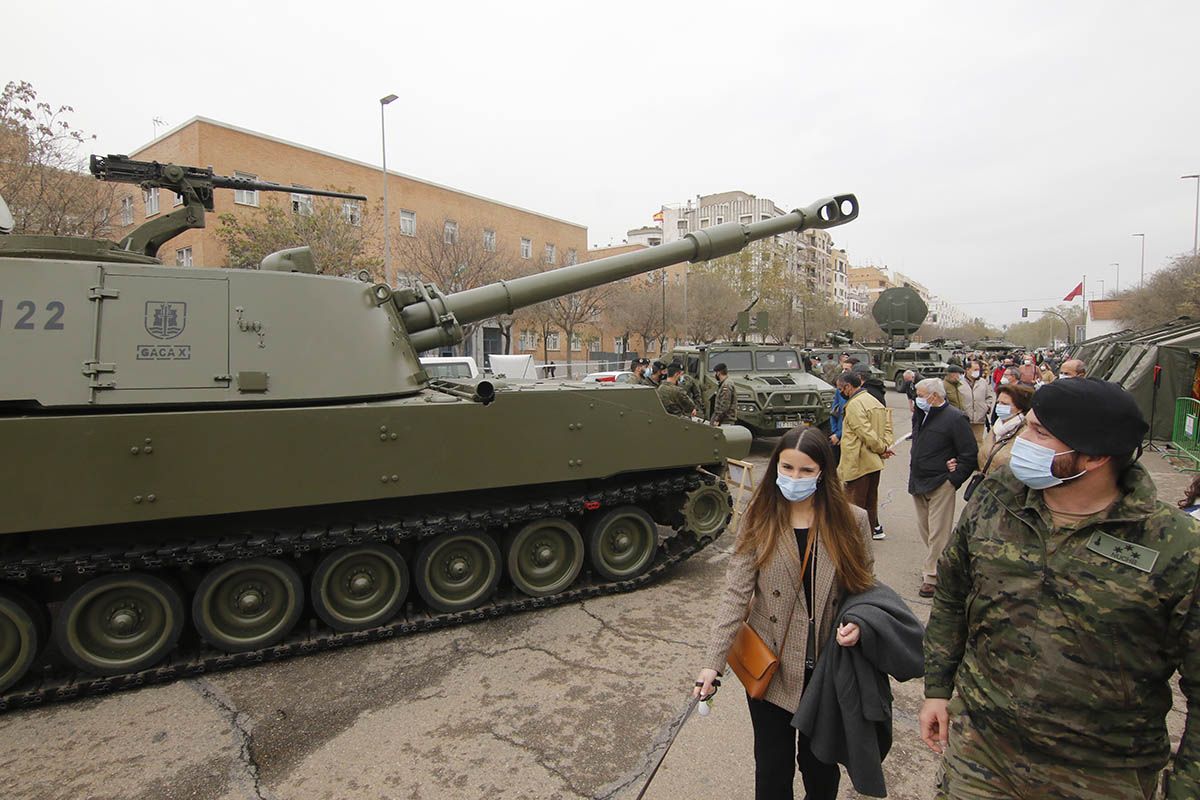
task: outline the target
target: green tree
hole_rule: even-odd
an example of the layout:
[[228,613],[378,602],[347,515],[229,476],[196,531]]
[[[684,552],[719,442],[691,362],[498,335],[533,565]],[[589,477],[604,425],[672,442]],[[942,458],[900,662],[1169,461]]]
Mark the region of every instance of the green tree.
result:
[[115,210],[115,184],[97,181],[86,172],[86,160],[79,150],[95,136],[85,134],[71,125],[67,118],[73,110],[69,105],[54,106],[39,100],[32,85],[23,81],[9,81],[0,93],[0,182],[0,191],[14,216],[16,234],[74,236],[104,238],[111,235],[113,214]]
[[[226,249],[226,267],[255,269],[264,257],[279,250],[301,246],[310,246],[318,271],[323,274],[348,276],[366,270],[376,282],[382,280],[382,260],[378,253],[376,220],[360,204],[353,213],[342,199],[313,197],[311,204],[305,203],[296,210],[269,196],[259,210],[221,214],[215,235]],[[350,188],[339,191],[354,191]]]

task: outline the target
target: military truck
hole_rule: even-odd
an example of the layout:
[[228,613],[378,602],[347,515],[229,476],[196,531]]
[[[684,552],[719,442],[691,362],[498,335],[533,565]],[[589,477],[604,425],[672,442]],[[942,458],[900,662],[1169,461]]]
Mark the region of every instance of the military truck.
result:
[[729,379],[734,382],[738,423],[751,431],[754,436],[775,436],[795,426],[805,424],[827,428],[834,388],[806,370],[800,350],[794,346],[728,342],[708,345],[676,347],[667,358],[681,363],[690,377],[700,383],[705,415],[712,413],[717,385],[711,371],[716,364],[724,363],[729,371]]
[[936,350],[914,346],[900,350],[889,349],[880,354],[880,368],[887,377],[898,384],[902,381],[903,372],[910,369],[918,372],[923,378],[944,377],[949,365],[941,353]]
[[[879,369],[875,362],[877,358],[866,349],[858,345],[850,345],[842,347],[820,347],[807,349],[802,353],[808,357],[818,357],[824,366],[829,355],[833,355],[835,362],[843,353],[865,365],[871,376],[883,380],[887,377],[883,371]],[[818,372],[818,377],[822,376]]]

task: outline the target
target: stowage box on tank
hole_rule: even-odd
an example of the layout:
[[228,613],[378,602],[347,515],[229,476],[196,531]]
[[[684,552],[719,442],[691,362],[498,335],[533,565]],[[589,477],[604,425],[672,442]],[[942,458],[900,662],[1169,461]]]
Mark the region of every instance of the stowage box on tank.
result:
[[162,244],[189,227],[202,227],[215,188],[310,191],[214,175],[210,170],[94,156],[92,169],[100,178],[168,189],[182,196],[183,207],[142,226],[119,243],[60,237],[0,235],[0,432],[9,453],[0,474],[0,709],[130,686],[636,588],[711,542],[729,523],[731,502],[719,471],[726,458],[746,455],[750,437],[742,427],[716,428],[669,416],[652,390],[636,386],[429,380],[417,353],[461,341],[462,326],[570,293],[677,263],[719,257],[781,232],[843,224],[858,215],[854,196],[839,196],[767,221],[718,225],[665,245],[448,295],[425,283],[400,288],[317,274],[305,248],[268,256],[259,270],[167,268],[153,256]]

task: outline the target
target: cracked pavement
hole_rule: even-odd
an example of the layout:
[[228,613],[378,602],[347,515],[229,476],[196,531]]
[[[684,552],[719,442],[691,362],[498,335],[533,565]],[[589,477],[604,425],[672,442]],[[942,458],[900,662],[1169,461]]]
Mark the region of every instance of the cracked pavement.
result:
[[[637,592],[223,673],[106,697],[0,715],[0,797],[9,800],[315,800],[378,798],[515,800],[519,798],[633,798],[671,741],[647,798],[739,798],[751,795],[753,782],[752,737],[744,697],[731,674],[710,715],[681,722],[720,592],[732,537],[728,535],[659,582]],[[878,573],[924,618],[930,605],[916,596],[922,554],[906,483],[905,447],[885,470],[881,491],[887,540],[875,543]],[[891,797],[910,800],[931,798],[936,761],[915,738],[920,682],[895,686],[895,746],[885,765]],[[1149,453],[1146,459],[1167,499],[1178,495],[1187,481]],[[763,465],[774,442],[757,442],[751,461]],[[1177,737],[1184,719],[1178,704],[1168,723]],[[907,414],[896,413],[896,428],[907,430]],[[857,796],[844,782],[842,797]]]

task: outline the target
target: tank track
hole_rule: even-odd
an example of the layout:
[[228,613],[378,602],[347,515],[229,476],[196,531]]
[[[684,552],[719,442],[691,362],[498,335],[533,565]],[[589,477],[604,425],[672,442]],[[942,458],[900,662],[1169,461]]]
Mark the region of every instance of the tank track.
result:
[[[585,510],[641,503],[687,492],[706,483],[725,487],[725,482],[706,472],[696,470],[623,481],[594,491],[566,493],[539,501],[492,505],[451,513],[430,513],[317,528],[253,531],[227,536],[191,539],[132,550],[111,547],[43,554],[0,562],[0,578],[18,584],[37,577],[56,578],[66,575],[92,576],[116,572],[201,566],[260,556],[295,556],[370,542],[399,543],[468,527],[496,528],[548,516],[576,515]],[[625,592],[645,586],[711,543],[717,537],[701,538],[683,528],[681,518],[672,524],[675,534],[660,542],[653,564],[637,578],[613,582],[599,580],[586,569],[570,588],[553,596],[531,598],[510,587],[501,588],[491,602],[464,612],[440,613],[408,604],[392,621],[371,629],[347,633],[337,633],[309,614],[283,642],[261,650],[231,654],[200,645],[192,652],[175,651],[162,663],[145,671],[102,677],[47,667],[32,670],[21,682],[0,695],[0,712],[109,693],[357,644]]]

